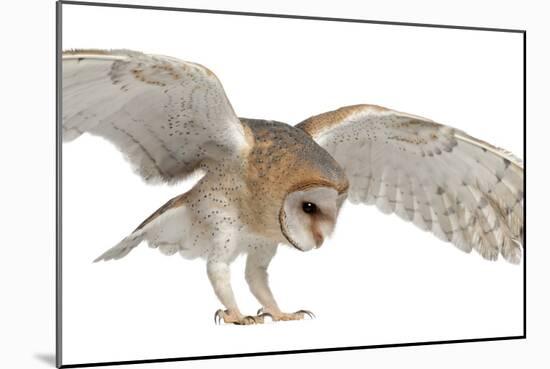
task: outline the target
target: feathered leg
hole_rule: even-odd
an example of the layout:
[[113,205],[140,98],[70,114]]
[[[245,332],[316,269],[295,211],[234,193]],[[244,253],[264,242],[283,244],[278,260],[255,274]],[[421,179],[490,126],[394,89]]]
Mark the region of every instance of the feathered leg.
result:
[[220,301],[226,308],[226,310],[221,309],[216,312],[214,318],[215,322],[218,323],[222,320],[226,323],[243,324],[243,325],[250,324],[263,323],[263,319],[251,316],[244,316],[240,311],[237,305],[230,282],[230,268],[228,263],[224,262],[219,262],[209,261],[207,264],[207,273],[215,293]]
[[276,302],[269,286],[267,268],[276,251],[276,246],[268,247],[259,248],[248,254],[246,265],[245,276],[247,282],[252,293],[263,307],[258,312],[257,318],[263,319],[266,316],[271,317],[273,321],[290,320],[302,320],[306,315],[313,319],[314,314],[306,310],[302,310],[292,313],[283,313],[279,308]]

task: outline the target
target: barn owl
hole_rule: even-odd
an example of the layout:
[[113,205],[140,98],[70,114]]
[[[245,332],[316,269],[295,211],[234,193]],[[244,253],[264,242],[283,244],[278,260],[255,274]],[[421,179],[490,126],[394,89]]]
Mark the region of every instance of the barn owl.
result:
[[[523,163],[512,154],[454,128],[424,118],[374,105],[349,106],[311,117],[294,126],[275,121],[241,118],[236,115],[217,77],[207,67],[166,56],[151,55],[129,50],[71,50],[63,53],[62,74],[63,140],[68,143],[85,133],[104,137],[119,149],[142,179],[149,183],[167,182],[175,184],[198,170],[205,174],[189,191],[169,200],[116,245],[94,261],[120,259],[143,242],[167,255],[179,254],[188,259],[200,258],[206,261],[208,279],[223,307],[215,312],[215,321],[238,324],[260,324],[268,317],[273,321],[298,320],[314,315],[309,311],[282,312],[269,287],[267,269],[280,244],[303,252],[319,248],[334,229],[343,201],[376,205],[383,213],[393,213],[467,252],[474,249],[486,259],[495,260],[500,255],[509,262],[520,263],[523,244]],[[255,314],[247,315],[240,311],[230,284],[230,265],[239,254],[246,254],[245,279],[262,308]]]

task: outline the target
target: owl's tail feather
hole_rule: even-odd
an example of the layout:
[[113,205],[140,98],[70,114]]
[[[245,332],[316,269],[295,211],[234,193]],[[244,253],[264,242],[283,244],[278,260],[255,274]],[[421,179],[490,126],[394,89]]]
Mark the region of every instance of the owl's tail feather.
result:
[[114,259],[114,260],[119,259],[125,256],[133,249],[141,243],[144,238],[144,234],[141,230],[137,230],[125,238],[116,245],[105,252],[93,261],[96,262],[103,260],[106,261]]

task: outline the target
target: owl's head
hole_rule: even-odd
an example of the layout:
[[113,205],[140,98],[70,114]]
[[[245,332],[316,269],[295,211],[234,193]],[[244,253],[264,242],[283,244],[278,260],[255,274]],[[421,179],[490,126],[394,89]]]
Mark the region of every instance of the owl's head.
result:
[[[249,223],[253,231],[274,241],[287,243],[302,251],[307,251],[321,246],[323,242],[333,231],[340,208],[347,195],[349,183],[344,170],[329,153],[315,142],[310,135],[301,129],[280,122],[246,119],[241,119],[251,131],[253,138],[253,149],[248,153],[246,178],[249,195],[248,201],[244,202]],[[257,206],[259,200],[263,200],[261,208]]]
[[296,248],[302,251],[308,251],[314,248],[320,247],[324,241],[333,231],[339,211],[347,195],[346,192],[339,193],[337,190],[331,187],[313,187],[313,188],[298,190],[290,193],[286,196],[283,206],[280,211],[279,218],[281,230],[284,236],[289,243]]

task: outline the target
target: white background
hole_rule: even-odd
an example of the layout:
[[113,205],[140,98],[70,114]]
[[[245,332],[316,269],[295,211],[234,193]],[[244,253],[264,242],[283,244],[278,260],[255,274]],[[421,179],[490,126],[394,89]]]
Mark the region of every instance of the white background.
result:
[[[91,264],[91,260],[116,243],[169,198],[188,190],[190,183],[155,188],[145,185],[130,169],[115,147],[95,137],[85,137],[63,147],[63,363],[75,363],[267,351],[519,335],[523,334],[523,267],[500,262],[490,263],[475,255],[467,255],[394,216],[384,216],[372,207],[346,205],[334,236],[321,250],[303,254],[282,246],[270,269],[273,288],[282,308],[292,311],[307,307],[319,316],[315,321],[270,324],[254,327],[216,327],[211,316],[220,306],[211,289],[202,260],[186,261],[176,255],[168,258],[143,246],[119,262]],[[517,34],[248,17],[75,6],[63,6],[63,48],[129,48],[179,57],[206,65],[218,75],[237,114],[247,117],[274,119],[295,124],[310,115],[357,103],[374,103],[425,116],[450,124],[522,155],[522,34]],[[244,256],[233,265],[236,296],[243,312],[251,314],[260,307],[249,293],[243,277]]]
[[[10,16],[2,25],[14,28],[3,30],[3,34],[17,36],[7,39],[4,50],[13,51],[3,69],[10,85],[2,88],[9,93],[6,122],[13,130],[6,133],[2,147],[3,165],[6,176],[2,202],[5,207],[3,222],[6,233],[2,270],[3,291],[7,292],[3,301],[2,327],[7,367],[50,365],[54,346],[53,251],[54,232],[53,87],[53,6],[42,1],[37,11],[29,12],[30,7],[23,7],[25,17]],[[186,363],[190,367],[210,367],[216,365],[237,365],[241,367],[295,365],[334,365],[355,361],[362,366],[366,364],[389,367],[405,363],[409,366],[440,367],[456,367],[490,365],[505,367],[544,366],[540,352],[548,327],[546,315],[548,304],[543,288],[549,276],[545,275],[548,253],[543,237],[545,195],[541,192],[548,187],[542,170],[544,162],[545,118],[542,114],[546,100],[543,87],[549,82],[542,66],[548,65],[548,56],[543,53],[542,21],[537,19],[542,10],[499,3],[471,6],[464,2],[441,10],[429,4],[410,7],[388,3],[383,8],[364,5],[359,9],[343,2],[330,8],[303,4],[253,5],[234,1],[233,9],[356,17],[362,18],[525,28],[529,30],[529,173],[529,199],[537,199],[529,203],[529,272],[528,339],[524,341],[408,348],[279,357],[267,357]],[[503,263],[491,264],[471,255],[463,255],[450,246],[439,243],[433,247],[427,243],[414,243],[416,248],[410,257],[418,257],[420,248],[431,248],[430,256],[437,259],[442,273],[463,258],[470,266],[476,259],[489,271],[493,265],[514,268]],[[451,120],[433,104],[409,106],[407,100],[396,105],[383,96],[374,100],[369,90],[368,100],[424,115],[464,128],[465,120],[459,120],[460,111],[452,111]],[[341,245],[336,234],[332,243],[315,254],[306,254],[302,257],[290,252],[285,260],[303,268],[320,262],[322,253],[351,245]],[[303,281],[303,285],[281,286],[290,304],[297,304],[310,298],[302,288],[315,285]],[[367,273],[377,264],[396,256],[385,248],[370,245],[376,257],[355,271]],[[181,260],[153,257],[154,252],[144,249],[149,263],[162,261],[163,269],[181,271]],[[296,119],[279,116],[282,104],[269,104],[256,115],[283,120]],[[363,217],[380,228],[387,218],[389,224],[397,224],[393,219],[368,211]],[[273,273],[276,281],[287,268],[282,254],[275,261]],[[247,108],[238,105],[226,76],[216,68],[238,112]],[[300,100],[300,112],[296,112],[298,120],[319,110],[306,108],[306,102]],[[402,282],[397,287],[409,296],[416,292]],[[519,151],[511,144],[494,138],[492,142]],[[375,285],[369,292],[380,298],[383,289]],[[207,6],[206,3],[178,2],[179,6]],[[491,138],[478,131],[468,128],[469,132],[484,138]],[[342,291],[343,301],[349,301],[353,294]],[[408,303],[422,303],[424,296],[417,296]],[[129,328],[139,333],[139,325],[135,322]],[[211,0],[208,5],[214,8],[222,6]],[[193,282],[201,280],[199,267]],[[354,261],[350,253],[345,253],[347,262]],[[189,269],[196,262],[183,262]],[[392,249],[402,245],[388,242]],[[505,102],[499,108],[511,109]],[[331,256],[338,257],[343,254],[335,251]],[[164,364],[165,367],[175,367],[179,364]],[[308,328],[321,323],[307,323]],[[381,309],[375,304],[369,309]],[[218,307],[213,299],[211,307]],[[333,332],[324,330],[326,336]],[[336,101],[333,95],[329,102]]]

